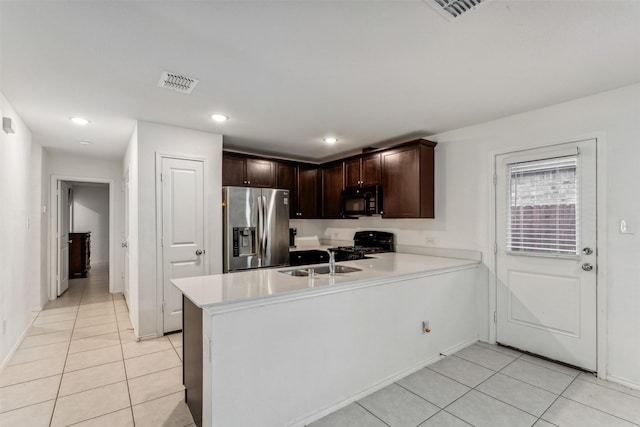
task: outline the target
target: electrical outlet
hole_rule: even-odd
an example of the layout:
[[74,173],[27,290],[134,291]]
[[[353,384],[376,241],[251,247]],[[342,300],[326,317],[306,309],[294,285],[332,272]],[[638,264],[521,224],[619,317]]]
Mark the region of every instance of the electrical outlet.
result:
[[427,245],[431,245],[435,244],[435,239],[432,237],[429,236],[425,237],[425,242]]

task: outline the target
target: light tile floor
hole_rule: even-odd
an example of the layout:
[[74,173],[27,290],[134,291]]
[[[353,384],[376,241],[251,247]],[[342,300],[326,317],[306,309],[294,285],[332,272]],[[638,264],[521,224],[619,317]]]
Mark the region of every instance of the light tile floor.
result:
[[313,423],[308,427],[466,427],[470,426],[487,427],[552,426],[589,427],[640,426],[640,391],[597,379],[593,375],[540,359],[506,348],[478,342],[388,386]]
[[95,265],[87,278],[70,280],[68,290],[58,299],[49,303],[36,317],[26,337],[0,376],[0,427],[77,426],[108,427],[145,426],[182,427],[195,425],[184,401],[184,388],[182,384],[182,336],[178,334],[141,342],[136,341],[129,319],[127,306],[121,294],[108,294],[108,271],[105,265]]

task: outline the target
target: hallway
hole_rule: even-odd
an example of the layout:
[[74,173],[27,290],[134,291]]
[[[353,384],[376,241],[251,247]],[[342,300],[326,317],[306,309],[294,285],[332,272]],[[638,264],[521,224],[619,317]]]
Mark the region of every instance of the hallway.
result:
[[184,401],[184,388],[182,384],[182,338],[180,333],[142,342],[136,342],[123,294],[109,294],[108,289],[108,264],[93,265],[88,278],[70,280],[69,289],[58,299],[49,303],[36,317],[26,337],[0,376],[0,425],[33,427],[48,426],[150,426],[181,427],[192,426],[193,421]]

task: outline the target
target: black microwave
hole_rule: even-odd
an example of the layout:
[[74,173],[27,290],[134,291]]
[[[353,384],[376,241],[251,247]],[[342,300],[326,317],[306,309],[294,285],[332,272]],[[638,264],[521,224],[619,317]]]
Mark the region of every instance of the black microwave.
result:
[[342,199],[342,213],[344,217],[353,216],[368,216],[382,214],[382,203],[381,190],[379,186],[370,186],[368,187],[348,187],[343,190]]

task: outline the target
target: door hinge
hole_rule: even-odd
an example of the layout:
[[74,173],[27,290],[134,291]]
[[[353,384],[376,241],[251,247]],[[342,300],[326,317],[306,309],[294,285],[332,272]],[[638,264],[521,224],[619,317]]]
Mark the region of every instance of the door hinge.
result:
[[162,183],[163,179],[163,173],[160,173],[160,180]]
[[164,247],[164,240],[162,236],[160,241],[161,245],[161,249],[162,248]]
[[494,324],[497,324],[497,311],[495,311],[494,310],[493,317]]
[[494,174],[493,177],[493,184],[494,186],[497,185],[497,174]]
[[162,303],[162,311],[164,314],[166,307],[166,303],[164,300]]
[[496,254],[497,254],[497,243],[494,243],[493,248],[493,253]]

